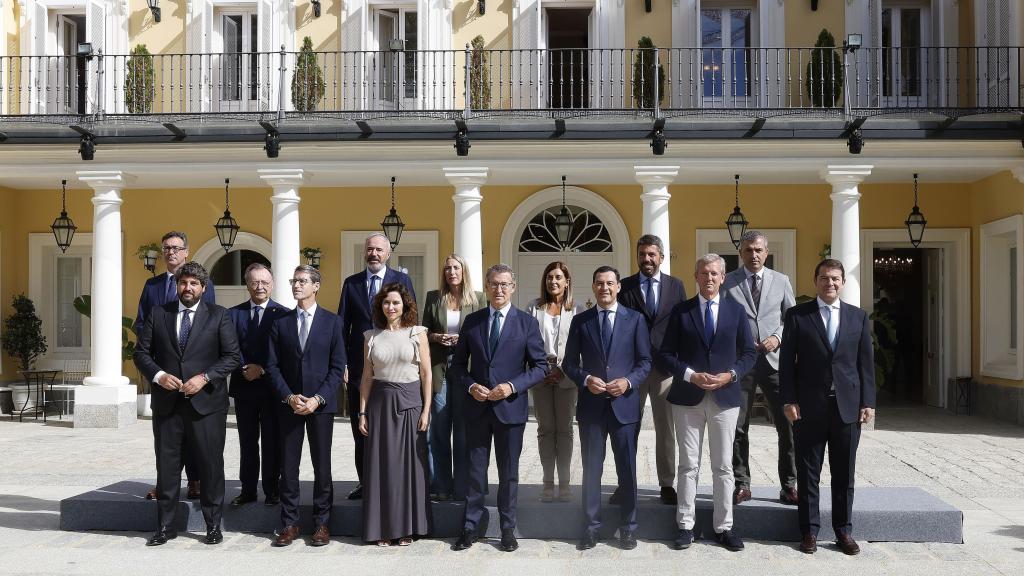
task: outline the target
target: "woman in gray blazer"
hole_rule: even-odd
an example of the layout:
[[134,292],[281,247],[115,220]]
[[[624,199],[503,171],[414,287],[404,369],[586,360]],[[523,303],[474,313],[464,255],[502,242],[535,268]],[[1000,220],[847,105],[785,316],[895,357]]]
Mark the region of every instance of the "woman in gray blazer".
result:
[[572,282],[570,273],[565,263],[556,260],[545,268],[542,277],[541,297],[531,302],[526,308],[526,312],[533,315],[538,321],[544,342],[550,370],[544,381],[531,389],[538,427],[538,442],[543,471],[543,487],[540,499],[543,503],[554,501],[554,479],[556,468],[559,482],[558,500],[565,502],[571,500],[570,474],[573,440],[573,419],[577,395],[576,385],[562,373],[561,366],[566,341],[573,315],[583,310],[575,305],[572,296]]
[[442,280],[440,289],[427,292],[423,310],[422,323],[427,328],[432,368],[433,397],[428,435],[428,442],[432,497],[437,500],[460,499],[465,498],[468,481],[468,454],[465,442],[464,426],[461,415],[465,394],[455,394],[448,385],[446,376],[463,321],[468,314],[485,306],[487,302],[481,292],[474,292],[464,258],[451,253],[443,261],[441,273]]

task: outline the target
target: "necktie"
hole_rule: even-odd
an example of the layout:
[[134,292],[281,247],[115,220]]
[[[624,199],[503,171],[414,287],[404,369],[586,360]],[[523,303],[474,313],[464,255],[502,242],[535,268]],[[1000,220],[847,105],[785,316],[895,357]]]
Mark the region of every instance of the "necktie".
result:
[[372,303],[379,290],[379,285],[378,285],[380,278],[374,274],[371,278],[369,290],[369,299],[371,303]]
[[704,326],[706,342],[710,345],[714,337],[715,332],[714,319],[712,312],[712,308],[713,301],[708,300],[704,316]]
[[607,358],[610,352],[612,336],[612,327],[610,321],[610,310],[601,310],[602,317],[601,322],[601,336],[605,357]]
[[827,337],[832,350],[834,351],[836,347],[837,327],[833,319],[833,308],[830,306],[826,306],[827,318],[826,327]]
[[183,355],[187,344],[191,327],[190,315],[191,311],[185,308],[182,312],[183,316],[180,325],[178,339],[179,350]]
[[502,315],[500,311],[496,311],[492,316],[492,320],[489,337],[489,347],[490,355],[493,357],[497,348],[498,340],[500,334],[501,320]]
[[176,284],[173,275],[168,274],[168,278],[166,288],[166,299],[165,303],[173,301],[177,299]]
[[300,349],[304,351],[304,349],[308,335],[308,323],[307,319],[309,315],[309,313],[305,311],[300,311],[300,320],[299,337]]
[[657,303],[655,298],[654,281],[653,277],[647,279],[646,294],[645,293],[646,303],[646,307],[648,314],[652,319],[657,315]]
[[761,294],[761,290],[760,279],[756,273],[751,276],[751,287],[750,289],[755,311],[759,310],[759,306]]

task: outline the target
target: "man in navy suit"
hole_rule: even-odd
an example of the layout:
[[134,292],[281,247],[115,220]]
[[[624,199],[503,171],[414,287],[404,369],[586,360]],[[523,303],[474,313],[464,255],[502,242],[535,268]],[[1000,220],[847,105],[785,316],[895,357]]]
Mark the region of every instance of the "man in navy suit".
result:
[[[187,236],[184,232],[169,231],[161,239],[162,251],[166,272],[148,279],[145,284],[141,293],[134,327],[136,336],[140,335],[147,316],[154,307],[177,301],[178,297],[175,276],[180,268],[189,260],[189,245]],[[188,499],[195,499],[199,497],[200,488],[197,469],[193,460],[190,456],[187,447],[183,447],[183,459],[186,475],[188,479],[187,494]],[[213,282],[208,278],[201,299],[208,304],[215,304],[215,292]],[[157,499],[156,489],[152,488],[145,497],[150,500]]]
[[802,538],[800,550],[808,554],[815,553],[820,526],[819,507],[819,482],[827,444],[831,474],[832,522],[838,546],[847,556],[857,554],[861,550],[852,536],[852,511],[854,495],[855,463],[862,425],[871,421],[874,415],[875,399],[874,365],[871,331],[868,316],[862,309],[838,300],[845,281],[844,267],[839,260],[825,259],[815,269],[816,299],[793,307],[788,312],[784,326],[785,337],[780,354],[780,392],[786,416],[793,424],[796,449],[798,488],[798,516]]
[[260,263],[253,263],[246,268],[244,276],[250,299],[230,309],[229,313],[234,324],[242,355],[242,365],[232,373],[228,395],[234,398],[239,442],[239,449],[241,492],[231,502],[231,507],[238,507],[257,500],[257,484],[260,474],[262,452],[263,490],[266,506],[279,504],[278,487],[280,468],[277,414],[279,401],[273,392],[273,384],[266,370],[271,327],[275,319],[290,311],[269,298],[273,287],[273,276],[268,267]]
[[678,549],[688,548],[693,543],[697,478],[705,427],[708,433],[712,465],[715,539],[728,550],[737,551],[744,547],[742,540],[732,532],[733,487],[732,450],[742,394],[739,381],[754,366],[756,355],[744,308],[738,302],[720,295],[720,288],[725,278],[725,262],[718,254],[709,254],[698,259],[695,267],[698,295],[675,307],[659,353],[661,359],[674,378],[668,399],[672,406],[680,455],[678,478],[679,502],[676,515],[679,530],[673,545]]
[[158,532],[146,542],[148,546],[159,546],[176,537],[175,518],[179,503],[183,445],[193,455],[201,483],[200,498],[203,515],[207,525],[206,544],[219,544],[223,538],[220,525],[222,514],[225,482],[223,456],[228,408],[227,377],[240,363],[240,355],[234,327],[225,308],[200,301],[209,276],[199,263],[190,262],[181,266],[176,275],[178,300],[151,309],[138,339],[133,359],[136,366],[147,381],[153,382],[152,393],[153,430],[157,465]]
[[373,328],[371,302],[382,286],[392,283],[401,283],[415,300],[415,294],[411,279],[406,273],[386,267],[391,254],[390,242],[384,234],[378,232],[369,235],[365,242],[365,269],[350,276],[344,280],[338,309],[348,362],[345,378],[347,388],[348,410],[354,446],[355,465],[360,484],[348,495],[348,499],[358,499],[362,498],[363,448],[365,438],[358,429],[358,420],[355,416],[359,410],[359,383],[362,377],[364,332]]
[[345,369],[345,351],[339,317],[317,305],[316,295],[320,287],[321,276],[317,269],[304,265],[296,268],[290,282],[297,305],[295,309],[276,319],[272,324],[266,369],[273,384],[275,398],[279,403],[278,412],[281,458],[280,496],[282,525],[272,545],[286,546],[299,536],[299,472],[304,436],[308,435],[314,476],[313,513],[316,528],[311,543],[314,547],[329,544],[329,522],[333,501],[333,488],[330,461],[334,419],[337,409],[337,395]]
[[534,317],[512,306],[511,299],[516,287],[513,270],[505,264],[497,264],[489,268],[485,276],[489,306],[467,316],[462,326],[450,370],[451,380],[460,392],[470,395],[463,405],[469,461],[469,483],[465,510],[464,529],[452,549],[463,550],[471,547],[476,538],[476,530],[484,512],[484,492],[492,438],[494,443],[499,479],[497,501],[500,518],[501,536],[500,548],[508,553],[519,547],[515,535],[519,460],[528,412],[528,389],[541,382],[547,374],[547,360],[538,324]]
[[634,549],[637,544],[635,536],[637,525],[636,431],[641,417],[639,386],[651,370],[650,339],[646,322],[641,314],[616,302],[620,287],[618,270],[607,265],[595,270],[592,280],[597,306],[575,316],[570,327],[562,369],[579,387],[577,410],[583,466],[583,501],[587,522],[579,547],[587,550],[596,546],[601,526],[601,479],[604,463],[606,441],[610,437],[617,471],[620,512],[619,533],[620,544],[625,549]]

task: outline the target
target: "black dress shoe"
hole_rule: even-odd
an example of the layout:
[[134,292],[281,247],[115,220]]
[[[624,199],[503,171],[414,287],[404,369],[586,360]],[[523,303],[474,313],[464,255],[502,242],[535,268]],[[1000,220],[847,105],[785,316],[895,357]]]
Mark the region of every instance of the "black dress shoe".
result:
[[473,530],[464,529],[452,547],[452,550],[458,551],[465,550],[471,547],[477,539],[477,537]]
[[358,500],[362,499],[363,495],[363,488],[360,482],[347,496],[347,500]]
[[233,508],[237,508],[246,504],[257,501],[256,495],[240,494],[230,501],[230,506]]
[[187,499],[192,500],[199,499],[201,495],[200,481],[196,480],[189,480],[187,483]]
[[500,549],[505,552],[512,552],[518,549],[518,542],[514,534],[514,530],[509,528],[501,529]]
[[845,555],[856,555],[860,553],[859,545],[856,542],[849,534],[839,534],[837,538],[836,544]]
[[204,541],[205,544],[210,545],[220,544],[223,540],[223,535],[221,530],[219,526],[208,526],[206,535]]
[[280,496],[275,494],[265,496],[264,504],[267,506],[275,506],[280,504]]
[[741,539],[730,530],[726,530],[715,534],[715,540],[722,546],[731,551],[738,551],[744,549],[744,544]]
[[788,505],[798,505],[798,493],[796,488],[792,487],[785,487],[780,490],[779,498],[781,503]]
[[177,531],[166,527],[161,529],[157,532],[146,542],[146,546],[157,546],[162,545],[177,537]]
[[620,547],[625,550],[631,550],[637,548],[637,540],[634,531],[625,529],[620,529],[620,535],[619,537]]
[[674,549],[681,550],[689,548],[692,544],[694,539],[694,535],[692,530],[684,529],[679,529],[677,536],[673,541]]
[[801,543],[799,547],[800,551],[806,554],[812,554],[817,551],[816,536],[809,533],[803,535]]
[[598,539],[598,534],[594,531],[586,530],[583,534],[579,543],[578,548],[580,550],[587,550],[596,547]]
[[665,486],[660,488],[660,499],[663,504],[667,505],[671,505],[675,506],[678,503],[676,490],[672,487]]
[[620,504],[621,502],[621,496],[620,489],[616,488],[610,496],[608,502],[613,505]]

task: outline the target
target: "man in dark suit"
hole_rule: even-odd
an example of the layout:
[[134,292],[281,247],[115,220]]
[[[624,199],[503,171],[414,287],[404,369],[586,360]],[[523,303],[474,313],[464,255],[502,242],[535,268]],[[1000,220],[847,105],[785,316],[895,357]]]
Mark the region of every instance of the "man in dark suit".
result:
[[595,270],[592,280],[597,305],[574,317],[569,331],[562,367],[566,375],[580,387],[577,408],[583,466],[583,501],[587,522],[579,547],[587,550],[596,546],[601,526],[601,478],[604,465],[605,446],[610,436],[617,471],[620,509],[619,538],[623,549],[635,549],[637,523],[636,432],[640,419],[640,402],[638,384],[647,377],[651,367],[650,338],[645,320],[638,312],[617,303],[620,287],[618,270],[609,266],[602,266]]
[[[660,268],[664,258],[663,241],[657,236],[648,234],[640,237],[637,242],[637,258],[639,269],[637,273],[622,280],[622,289],[618,299],[620,303],[641,313],[646,320],[651,340],[651,350],[660,349],[673,307],[687,299],[683,283],[677,278],[661,272]],[[661,501],[668,505],[677,505],[677,496],[675,488],[676,460],[676,440],[674,422],[667,397],[672,381],[671,375],[655,360],[649,375],[639,385],[641,415],[650,396],[655,435],[655,458]],[[618,497],[617,491],[609,501],[614,504]],[[637,425],[637,436],[640,429]]]
[[[141,293],[134,328],[137,336],[141,333],[146,317],[154,307],[177,301],[178,295],[175,276],[180,268],[189,260],[189,247],[187,235],[183,232],[169,231],[161,239],[162,251],[166,272],[148,279],[145,284]],[[186,475],[188,479],[187,496],[190,500],[199,498],[199,486],[198,473],[186,446],[183,453],[183,459]],[[212,280],[208,280],[201,299],[208,304],[215,304],[215,292]],[[152,488],[145,497],[151,500],[156,498],[156,489]]]
[[798,484],[798,516],[802,538],[800,550],[809,554],[817,550],[817,535],[820,528],[819,505],[819,483],[826,445],[828,449],[831,476],[832,522],[838,546],[847,556],[857,554],[861,550],[852,536],[852,511],[854,495],[855,463],[862,425],[873,419],[875,403],[874,361],[868,315],[858,307],[840,301],[839,296],[845,281],[845,272],[841,261],[826,258],[815,269],[816,299],[790,308],[785,321],[785,337],[780,356],[780,390],[786,416],[793,424],[795,438]]
[[778,352],[783,336],[783,319],[788,309],[796,303],[788,276],[764,266],[768,255],[768,240],[760,231],[747,231],[740,239],[739,255],[743,265],[728,274],[722,287],[723,294],[738,302],[744,307],[754,345],[758,355],[753,369],[741,381],[742,400],[738,420],[733,452],[733,462],[735,485],[733,497],[735,505],[751,499],[748,432],[751,412],[757,388],[761,389],[771,412],[778,439],[778,470],[780,485],[780,501],[785,504],[797,505],[796,472],[791,425],[783,413],[778,390]]
[[390,243],[384,234],[377,232],[368,236],[365,242],[365,269],[350,276],[344,280],[338,309],[348,361],[345,377],[350,424],[354,445],[355,466],[360,483],[347,497],[352,500],[362,498],[363,448],[365,437],[358,431],[358,420],[355,416],[359,410],[359,383],[362,377],[364,332],[373,328],[370,303],[381,287],[391,283],[401,283],[415,300],[415,294],[411,279],[404,273],[385,266],[391,255]]
[[200,301],[208,280],[207,271],[198,263],[190,262],[178,268],[176,276],[178,300],[152,309],[139,336],[134,355],[135,364],[143,376],[154,384],[152,391],[153,426],[157,465],[158,532],[146,543],[150,546],[161,545],[176,537],[175,513],[179,502],[182,462],[182,446],[186,445],[195,459],[198,475],[201,480],[200,497],[203,515],[207,525],[206,544],[218,544],[223,538],[220,526],[224,494],[224,475],[223,454],[228,406],[227,377],[240,363],[240,353],[234,329],[226,309]]
[[279,402],[273,390],[273,384],[266,370],[271,327],[274,320],[290,311],[269,298],[273,288],[273,277],[268,267],[258,262],[247,266],[244,276],[250,299],[230,309],[229,313],[234,324],[242,355],[242,366],[232,373],[228,395],[234,398],[239,442],[239,450],[241,491],[231,502],[231,507],[238,507],[257,500],[257,485],[260,475],[262,452],[263,489],[266,506],[279,504],[278,487],[280,464],[278,441],[279,432],[277,414]]
[[266,370],[271,378],[278,407],[281,459],[280,495],[282,526],[272,544],[279,547],[290,545],[299,535],[299,509],[300,495],[299,472],[304,436],[308,435],[314,475],[313,509],[315,529],[311,544],[319,547],[329,543],[329,520],[333,502],[333,489],[330,458],[332,444],[334,416],[337,410],[337,395],[343,377],[346,357],[340,319],[333,313],[316,305],[316,295],[320,287],[321,276],[317,269],[304,265],[296,268],[290,282],[297,305],[295,309],[276,319],[272,325]]
[[530,315],[514,307],[510,301],[516,287],[513,270],[503,263],[490,267],[485,276],[489,307],[470,314],[463,323],[450,370],[450,383],[471,397],[463,405],[469,461],[469,483],[465,510],[464,529],[452,549],[463,550],[471,547],[477,537],[476,530],[484,512],[484,492],[492,438],[494,443],[499,479],[497,499],[501,531],[500,548],[508,553],[519,547],[515,535],[519,460],[528,412],[527,390],[542,381],[547,373],[547,359],[537,321]]
[[721,298],[720,289],[725,277],[725,262],[718,254],[707,254],[696,261],[695,276],[699,292],[697,296],[675,307],[659,353],[662,361],[674,378],[668,399],[672,406],[680,455],[678,479],[679,503],[676,516],[679,530],[673,545],[679,550],[692,545],[694,534],[696,488],[703,439],[706,428],[709,439],[713,481],[713,522],[716,541],[729,550],[738,551],[744,547],[742,540],[732,531],[733,484],[732,453],[736,424],[742,397],[739,381],[753,366],[756,356],[743,306],[728,298]]

